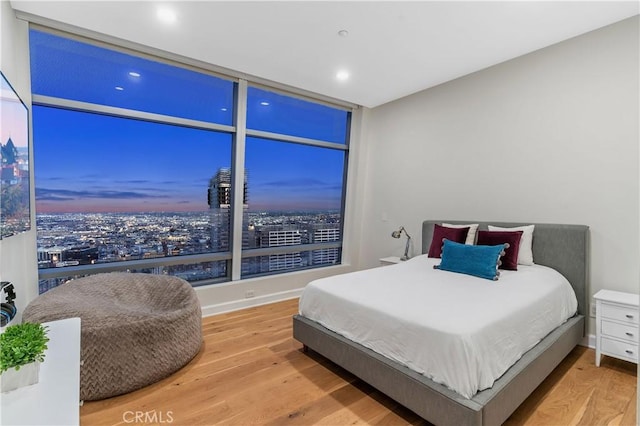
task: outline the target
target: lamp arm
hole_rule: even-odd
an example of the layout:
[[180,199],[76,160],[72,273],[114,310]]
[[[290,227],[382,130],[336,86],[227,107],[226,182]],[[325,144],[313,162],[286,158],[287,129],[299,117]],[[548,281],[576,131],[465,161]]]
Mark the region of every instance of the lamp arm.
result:
[[410,238],[408,238],[406,244],[405,248],[404,255],[401,259],[402,260],[407,260],[409,259],[408,254],[409,247],[410,243]]
[[404,227],[402,229],[407,237],[407,238],[404,255],[401,259],[401,260],[405,260],[405,261],[409,259],[408,253],[410,245],[411,238]]
[[401,231],[405,231],[404,232],[409,239],[411,238],[410,236],[404,227],[401,227]]

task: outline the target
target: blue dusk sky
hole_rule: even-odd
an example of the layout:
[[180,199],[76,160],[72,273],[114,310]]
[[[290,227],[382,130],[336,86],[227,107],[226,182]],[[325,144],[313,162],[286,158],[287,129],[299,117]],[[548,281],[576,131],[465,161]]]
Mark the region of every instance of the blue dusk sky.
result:
[[[34,163],[37,213],[74,212],[115,212],[202,211],[208,209],[207,196],[209,181],[219,168],[231,166],[232,134],[34,105],[33,110]],[[232,117],[233,82],[38,32],[31,30],[32,91],[39,94],[229,125]],[[245,165],[248,175],[249,204],[250,210],[334,210],[340,208],[345,151],[258,139],[248,137],[246,145]],[[249,92],[247,122],[250,128],[342,143],[346,140],[347,112],[251,87]]]

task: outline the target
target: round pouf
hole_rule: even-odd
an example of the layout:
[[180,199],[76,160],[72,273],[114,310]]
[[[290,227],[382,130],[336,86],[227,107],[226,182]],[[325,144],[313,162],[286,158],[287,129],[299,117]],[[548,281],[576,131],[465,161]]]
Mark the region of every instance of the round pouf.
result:
[[199,351],[202,341],[201,308],[195,292],[189,283],[179,278],[171,276],[131,273],[104,273],[72,280],[43,294],[29,304],[23,314],[23,321],[38,323],[74,317],[81,317],[81,342],[80,399],[85,400],[97,400],[133,391],[163,379],[187,364]]

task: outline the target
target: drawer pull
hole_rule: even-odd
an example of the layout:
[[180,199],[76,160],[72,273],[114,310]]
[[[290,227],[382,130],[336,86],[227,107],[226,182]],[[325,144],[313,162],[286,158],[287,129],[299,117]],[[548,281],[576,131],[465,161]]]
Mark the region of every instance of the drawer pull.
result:
[[629,332],[626,332],[625,334],[630,337],[633,337],[633,333]]
[[635,317],[631,314],[626,314],[626,317],[630,319],[632,319]]
[[626,353],[630,355],[633,355],[634,352],[631,350],[625,350]]

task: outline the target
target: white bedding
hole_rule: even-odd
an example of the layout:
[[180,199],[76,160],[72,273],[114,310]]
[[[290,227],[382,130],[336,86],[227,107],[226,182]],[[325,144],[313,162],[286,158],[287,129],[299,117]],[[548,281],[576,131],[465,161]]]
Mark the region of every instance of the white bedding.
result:
[[541,339],[572,316],[577,311],[577,300],[569,283],[559,272],[541,265],[518,266],[518,271],[502,271],[498,282],[461,274],[432,269],[440,260],[422,255],[396,265],[381,267],[312,281],[304,290],[299,305],[300,314],[336,332],[420,373],[468,398],[481,390],[491,387],[496,380],[527,351],[537,344]]

